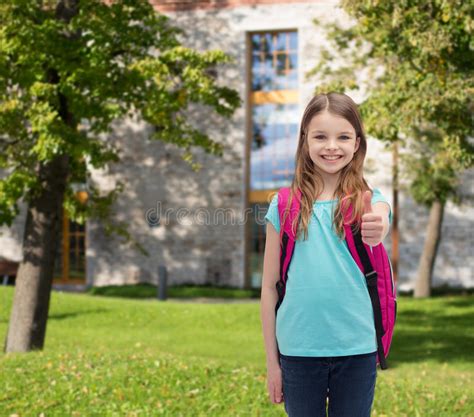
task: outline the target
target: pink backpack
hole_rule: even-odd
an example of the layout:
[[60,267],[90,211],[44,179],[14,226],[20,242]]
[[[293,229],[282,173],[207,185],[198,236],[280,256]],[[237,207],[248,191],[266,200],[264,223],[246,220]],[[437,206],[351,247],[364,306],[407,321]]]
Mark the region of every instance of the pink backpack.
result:
[[[354,225],[350,225],[348,221],[352,213],[352,205],[349,205],[345,215],[345,226],[346,241],[351,254],[366,279],[368,289],[373,308],[377,343],[377,362],[383,371],[388,368],[386,360],[390,349],[397,311],[396,291],[391,263],[382,242],[373,248],[363,242],[360,230],[356,233]],[[301,193],[298,189],[297,198],[293,198],[289,213],[283,225],[282,222],[283,216],[290,194],[290,187],[284,187],[278,191],[278,208],[280,220],[280,243],[281,247],[280,262],[280,278],[276,285],[278,295],[278,299],[275,309],[275,315],[284,298],[289,267],[295,246],[295,235],[292,231],[291,225],[294,218],[299,215]]]

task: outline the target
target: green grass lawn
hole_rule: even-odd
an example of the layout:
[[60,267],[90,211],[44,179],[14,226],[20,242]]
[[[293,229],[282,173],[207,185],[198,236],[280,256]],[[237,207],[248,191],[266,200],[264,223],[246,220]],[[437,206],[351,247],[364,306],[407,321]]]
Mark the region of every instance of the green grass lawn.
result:
[[[0,363],[0,416],[77,416],[285,416],[283,404],[272,405],[267,397],[265,360],[258,302],[242,304],[204,304],[169,301],[141,300],[53,292],[44,351],[25,354],[3,354]],[[422,300],[399,296],[396,332],[388,361],[389,369],[378,373],[375,398],[372,416],[402,417],[429,416],[474,416],[473,382],[474,368],[474,336],[473,332],[474,300],[472,296],[451,296]],[[4,342],[14,288],[0,286],[0,344]]]

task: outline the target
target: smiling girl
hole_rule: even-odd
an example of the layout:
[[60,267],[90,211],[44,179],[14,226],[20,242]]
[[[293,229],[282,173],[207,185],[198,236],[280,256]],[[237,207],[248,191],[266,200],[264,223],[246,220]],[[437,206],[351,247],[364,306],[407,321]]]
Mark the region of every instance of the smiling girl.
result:
[[291,185],[292,194],[297,190],[301,190],[301,209],[293,255],[287,274],[286,294],[276,316],[275,311],[278,296],[275,286],[280,276],[280,221],[278,209],[278,194],[273,197],[265,218],[267,222],[261,301],[261,315],[267,362],[267,384],[270,400],[275,403],[284,402],[289,417],[326,416],[326,406],[329,417],[370,417],[376,382],[376,357],[377,345],[372,306],[365,278],[354,261],[343,237],[344,221],[340,203],[343,198],[349,200],[360,225],[363,242],[373,246],[378,245],[387,235],[391,222],[391,207],[378,189],[371,190],[363,175],[363,166],[367,148],[367,142],[357,106],[348,95],[336,93],[315,95],[307,105],[302,118],[297,146],[295,174]]

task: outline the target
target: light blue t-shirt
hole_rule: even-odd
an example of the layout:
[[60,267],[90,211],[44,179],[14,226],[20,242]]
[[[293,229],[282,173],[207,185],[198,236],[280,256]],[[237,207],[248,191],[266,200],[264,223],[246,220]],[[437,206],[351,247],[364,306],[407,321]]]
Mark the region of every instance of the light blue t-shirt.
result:
[[[341,241],[332,227],[332,218],[338,199],[325,201],[316,201],[313,206],[313,211],[308,228],[308,239],[304,241],[303,235],[296,241],[293,255],[288,271],[288,277],[284,299],[277,312],[276,323],[276,337],[279,349],[282,354],[292,356],[343,356],[375,352],[377,348],[373,311],[365,278],[350,253],[345,240]],[[281,231],[277,203],[277,194],[270,203],[265,219],[271,222],[277,231]],[[383,201],[390,205],[379,189],[373,189],[372,204]],[[390,207],[389,223],[392,224],[392,212]]]

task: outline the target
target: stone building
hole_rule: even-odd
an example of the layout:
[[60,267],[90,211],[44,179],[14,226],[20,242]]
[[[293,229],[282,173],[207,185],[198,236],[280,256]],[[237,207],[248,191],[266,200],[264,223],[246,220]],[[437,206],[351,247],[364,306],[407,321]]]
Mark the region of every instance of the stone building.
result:
[[[107,171],[94,171],[93,182],[108,191],[119,181],[125,183],[125,190],[115,207],[116,219],[128,222],[130,231],[151,255],[145,256],[105,236],[101,223],[90,221],[83,227],[69,221],[65,214],[57,264],[57,282],[83,283],[96,286],[142,282],[156,283],[158,266],[165,265],[168,269],[169,284],[190,283],[207,283],[240,287],[260,287],[265,228],[263,219],[271,192],[290,183],[300,116],[313,91],[317,81],[306,79],[305,73],[312,68],[325,41],[322,30],[313,23],[312,18],[346,21],[347,17],[334,1],[252,0],[205,0],[195,1],[151,0],[157,11],[171,17],[174,24],[185,31],[184,44],[198,50],[221,49],[233,57],[235,62],[216,68],[219,82],[238,90],[244,104],[228,121],[201,107],[189,108],[189,118],[196,126],[224,144],[225,150],[221,159],[196,150],[196,159],[204,168],[197,174],[182,160],[176,146],[147,140],[152,127],[131,119],[115,125],[114,133],[109,139],[122,150],[122,161]],[[440,246],[434,272],[434,285],[474,287],[473,222],[473,174],[471,170],[463,181],[464,205],[457,207],[449,203],[446,207]],[[427,209],[417,206],[403,190],[399,195],[399,226],[400,234],[399,289],[412,289],[429,215]],[[373,188],[379,188],[392,204],[392,154],[378,139],[369,137],[365,176]],[[16,261],[21,260],[21,242],[24,212],[10,229],[4,228],[0,241],[0,256]],[[383,243],[391,254],[392,240],[390,234]],[[154,223],[158,215],[160,226]]]

